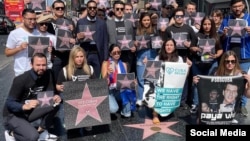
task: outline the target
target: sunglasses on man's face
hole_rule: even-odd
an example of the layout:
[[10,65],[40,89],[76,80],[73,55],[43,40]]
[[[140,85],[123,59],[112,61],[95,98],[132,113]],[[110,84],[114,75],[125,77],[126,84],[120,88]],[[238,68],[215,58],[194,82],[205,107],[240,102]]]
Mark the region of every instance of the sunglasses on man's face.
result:
[[58,11],[59,10],[64,10],[66,8],[62,7],[56,7],[54,8]]
[[229,63],[234,64],[236,63],[236,60],[225,60],[226,65],[227,64],[231,64]]
[[176,20],[178,18],[184,18],[184,15],[175,15]]
[[123,8],[115,8],[116,11],[123,11],[125,9]]
[[98,8],[96,7],[88,7],[89,10],[96,10]]
[[39,23],[40,26],[45,26],[43,25],[48,26],[48,23]]

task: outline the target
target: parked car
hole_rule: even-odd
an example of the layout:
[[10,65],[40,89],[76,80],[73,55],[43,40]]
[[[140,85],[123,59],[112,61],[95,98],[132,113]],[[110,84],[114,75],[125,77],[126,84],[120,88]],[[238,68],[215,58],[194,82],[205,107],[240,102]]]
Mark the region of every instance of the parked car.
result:
[[16,26],[13,21],[6,16],[4,15],[0,15],[0,32],[2,33],[9,34],[10,32],[11,31],[15,29],[16,27]]

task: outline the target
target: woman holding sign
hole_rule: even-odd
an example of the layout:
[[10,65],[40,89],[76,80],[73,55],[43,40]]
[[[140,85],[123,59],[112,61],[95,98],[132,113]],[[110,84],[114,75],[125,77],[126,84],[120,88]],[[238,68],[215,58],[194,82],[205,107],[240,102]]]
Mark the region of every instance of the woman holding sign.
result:
[[[228,51],[224,53],[221,58],[219,67],[218,68],[214,74],[216,76],[237,76],[242,75],[247,81],[245,88],[245,94],[248,98],[250,95],[250,75],[246,74],[243,72],[242,71],[239,64],[239,61],[234,51]],[[229,84],[225,86],[225,90],[223,90],[223,93],[224,99],[222,104],[226,104],[229,98],[232,99],[235,98],[231,96],[229,97],[227,95],[227,91],[233,91],[233,89],[237,89],[236,87],[231,84]],[[193,83],[196,84],[199,82],[199,78],[198,76],[194,76],[193,79]],[[232,123],[238,123],[238,121],[234,119],[233,118]],[[221,112],[225,110],[225,108],[223,109],[220,108],[219,111]],[[230,92],[230,94],[233,94],[233,92]],[[231,103],[233,102],[229,102],[227,103]],[[221,105],[220,106],[221,108]]]
[[[119,109],[119,107],[117,101],[122,101],[121,115],[124,117],[131,117],[132,113],[131,114],[132,105],[135,105],[136,98],[135,93],[135,91],[130,89],[120,89],[122,90],[117,89],[117,74],[123,73],[127,73],[127,65],[124,61],[123,63],[120,58],[121,54],[121,50],[119,46],[115,44],[112,44],[109,48],[109,55],[110,55],[109,59],[103,62],[102,64],[102,68],[101,72],[102,74],[102,78],[107,79],[109,87],[109,96],[110,110],[111,114],[115,114]],[[131,96],[133,97],[134,101],[127,97]]]
[[[199,40],[198,41],[197,46],[193,47],[190,48],[193,54],[193,58],[192,62],[193,62],[192,68],[193,76],[198,75],[207,75],[217,66],[218,66],[217,62],[221,56],[223,52],[219,38],[219,37],[216,31],[216,27],[214,21],[207,16],[206,15],[201,22],[201,27],[199,31],[196,35]],[[193,91],[193,102],[192,107],[190,111],[192,113],[196,113],[197,109],[198,101],[197,93],[195,89]]]
[[[179,57],[178,52],[176,48],[176,43],[174,39],[167,39],[163,44],[159,54],[155,59],[155,61],[170,62],[182,63],[186,62],[187,63],[190,68],[192,64],[192,63],[187,57],[185,61],[180,55]],[[160,71],[161,76],[156,85],[162,87],[163,85],[163,76],[165,71],[162,68],[164,68],[164,66],[161,67],[161,72]],[[159,124],[160,122],[159,118],[158,117],[158,113],[154,111],[153,112],[153,123],[155,124]]]

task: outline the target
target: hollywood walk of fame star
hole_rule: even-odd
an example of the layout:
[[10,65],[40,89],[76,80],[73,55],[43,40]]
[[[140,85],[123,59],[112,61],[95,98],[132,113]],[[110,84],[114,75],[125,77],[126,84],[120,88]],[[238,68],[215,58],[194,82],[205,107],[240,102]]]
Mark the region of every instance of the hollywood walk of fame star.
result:
[[152,48],[161,48],[161,47],[163,43],[162,39],[159,37],[155,37],[152,41]]
[[30,44],[28,45],[34,49],[33,55],[36,53],[44,53],[44,51],[47,47],[48,49],[49,44],[47,45],[43,45],[41,42],[40,38],[39,38],[36,44]]
[[159,22],[160,28],[165,27],[167,27],[168,22],[164,19],[161,19]]
[[43,4],[44,0],[34,0],[30,3],[32,3],[32,9],[39,8],[39,9],[43,9],[42,6],[42,2]]
[[83,32],[85,36],[84,41],[89,40],[93,41],[93,35],[95,32],[96,31],[91,31],[89,28],[89,26],[86,26],[86,30],[84,31]]
[[157,10],[159,9],[159,5],[161,5],[161,2],[157,0],[152,0],[154,1],[150,2],[151,6]]
[[191,18],[193,18],[195,22],[195,23],[200,24],[201,24],[201,20],[202,20],[204,16],[203,13],[197,12],[195,16]]
[[143,140],[155,134],[161,132],[159,133],[163,133],[177,136],[182,136],[169,128],[169,127],[177,123],[178,123],[178,121],[168,122],[160,122],[160,124],[154,124],[153,125],[152,120],[148,119],[145,119],[145,122],[140,124],[135,124],[125,125],[123,126],[135,128],[142,129],[144,130],[143,134],[143,138],[142,138]]
[[69,43],[70,39],[70,36],[69,38],[68,34],[66,30],[64,36],[59,36],[57,37],[61,40],[61,44],[58,46],[62,48],[64,46],[68,46],[66,47],[70,48],[70,41]]
[[139,20],[135,18],[133,18],[135,17],[131,14],[129,18],[126,20],[128,20],[132,22],[134,27],[135,27],[135,23]]
[[148,48],[147,43],[151,40],[145,40],[145,36],[142,36],[141,40],[139,40],[139,45],[140,43],[139,47],[139,51],[140,50],[144,48]]
[[46,105],[50,106],[51,105],[50,102],[53,98],[53,96],[51,97],[52,96],[47,96],[47,95],[46,91],[43,96],[43,97],[38,98],[38,99],[41,103],[41,107],[45,106]]
[[117,80],[121,85],[120,89],[121,88],[122,89],[126,88],[131,89],[131,84],[135,81],[133,80],[129,80],[126,75],[123,80]]
[[133,40],[128,40],[126,37],[126,35],[124,35],[122,40],[118,40],[118,41],[121,45],[121,50],[126,49],[126,48],[129,49],[130,48],[129,43]]
[[236,21],[236,22],[235,26],[229,26],[229,27],[232,31],[231,36],[232,36],[239,34],[237,35],[242,36],[242,31],[245,27],[239,25],[239,21]]
[[99,4],[98,4],[101,8],[101,6],[106,7],[107,7],[107,0],[99,0]]
[[183,47],[183,42],[185,41],[180,38],[182,37],[177,37],[179,38],[175,39],[176,43],[176,46],[179,47]]
[[61,29],[68,30],[69,28],[69,26],[66,22],[66,20],[63,20],[63,23],[61,25],[57,25],[58,28]]
[[151,66],[146,68],[147,72],[146,71],[146,76],[144,77],[152,76],[153,78],[157,77],[154,75],[156,75],[156,71],[160,70],[160,68],[155,67],[155,63],[153,62]]
[[203,54],[207,52],[210,53],[211,53],[212,49],[213,47],[214,49],[214,45],[210,45],[208,40],[207,40],[204,45],[200,45],[200,46],[203,50],[203,52],[202,50]]
[[66,100],[66,104],[67,103],[76,108],[78,111],[76,119],[75,126],[76,126],[84,119],[88,116],[90,116],[95,119],[101,122],[102,122],[102,120],[97,109],[97,107],[108,97],[106,96],[92,97],[92,96],[89,89],[87,82],[83,91],[82,96],[80,99],[68,100]]

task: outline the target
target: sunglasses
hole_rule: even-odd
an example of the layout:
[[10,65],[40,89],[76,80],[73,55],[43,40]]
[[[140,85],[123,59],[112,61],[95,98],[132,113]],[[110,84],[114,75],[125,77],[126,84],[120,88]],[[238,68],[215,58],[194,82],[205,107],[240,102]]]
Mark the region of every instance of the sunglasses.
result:
[[175,18],[184,18],[184,15],[175,15]]
[[114,51],[110,54],[115,55],[121,55],[121,51]]
[[58,11],[59,10],[64,10],[66,8],[62,7],[56,7],[54,8]]
[[236,62],[236,60],[225,60],[226,65],[227,64],[232,63],[230,64],[235,64]]
[[123,8],[115,8],[116,11],[120,11],[118,10],[122,11],[125,9]]
[[88,7],[89,10],[96,10],[98,8],[96,7]]
[[39,23],[40,26],[45,26],[43,25],[48,26],[48,23]]

